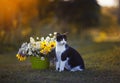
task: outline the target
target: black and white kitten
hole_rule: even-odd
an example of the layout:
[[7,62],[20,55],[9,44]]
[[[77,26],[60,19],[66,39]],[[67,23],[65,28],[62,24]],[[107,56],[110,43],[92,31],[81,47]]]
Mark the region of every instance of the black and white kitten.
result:
[[60,72],[65,70],[64,69],[64,68],[70,71],[83,71],[85,69],[84,62],[82,58],[78,52],[74,49],[71,47],[67,45],[67,38],[65,34],[61,34],[57,33],[56,40],[56,46],[55,50],[56,58],[56,70]]

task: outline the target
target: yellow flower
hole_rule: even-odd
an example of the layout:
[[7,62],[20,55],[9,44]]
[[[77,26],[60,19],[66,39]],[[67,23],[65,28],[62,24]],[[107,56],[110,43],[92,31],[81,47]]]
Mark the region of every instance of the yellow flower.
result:
[[47,46],[47,42],[46,41],[42,41],[41,43],[40,41],[40,48],[42,49],[46,47]]
[[47,53],[51,51],[51,47],[48,46],[43,49],[47,52],[45,53]]
[[55,47],[56,46],[56,42],[55,41],[51,41],[49,44],[49,45],[51,48],[51,49]]
[[43,49],[39,52],[43,54],[47,54],[51,51],[51,47],[47,46],[43,48]]
[[26,56],[23,56],[19,54],[18,54],[15,56],[19,59],[18,60],[22,61],[26,60]]
[[44,50],[41,50],[40,53],[44,54]]
[[[38,38],[40,37],[35,38],[38,40],[36,42],[35,39],[32,37],[30,37],[30,44],[28,44],[28,48],[30,48],[31,49],[28,54],[29,55],[31,55],[32,51],[36,51],[40,50],[38,51],[44,55],[46,55],[50,52],[51,52],[52,49],[55,48],[56,44],[56,41],[55,40],[57,32],[54,32],[54,34],[48,34],[50,35],[44,38],[45,37]],[[26,60],[27,56],[26,58],[26,55],[22,55],[18,53],[16,56],[17,57],[19,61],[23,61]]]

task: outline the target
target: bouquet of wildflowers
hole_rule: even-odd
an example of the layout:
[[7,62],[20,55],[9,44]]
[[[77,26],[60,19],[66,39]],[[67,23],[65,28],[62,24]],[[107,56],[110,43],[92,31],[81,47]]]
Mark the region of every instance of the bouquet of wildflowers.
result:
[[21,47],[18,52],[16,56],[18,59],[18,60],[22,61],[26,60],[26,58],[30,56],[41,57],[41,59],[44,59],[44,57],[48,57],[50,52],[53,50],[51,49],[54,49],[56,45],[56,41],[55,40],[56,36],[56,32],[53,33],[55,34],[48,34],[50,35],[44,38],[44,37],[39,38],[38,36],[36,39],[36,40],[32,37],[30,37],[30,41],[28,44],[27,42],[22,44]]

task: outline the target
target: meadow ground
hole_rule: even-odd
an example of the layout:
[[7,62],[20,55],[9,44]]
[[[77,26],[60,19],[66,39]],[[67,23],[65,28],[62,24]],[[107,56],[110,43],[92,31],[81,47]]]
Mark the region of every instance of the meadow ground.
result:
[[55,71],[54,67],[47,70],[37,70],[31,69],[31,65],[29,61],[29,59],[24,62],[19,62],[15,56],[17,52],[18,51],[8,53],[4,53],[0,54],[0,83],[119,83],[120,79],[120,43],[118,42],[109,42],[95,43],[87,40],[83,41],[82,40],[78,41],[73,40],[69,42],[69,43],[80,52],[85,62],[86,68],[86,70],[82,72],[73,72],[65,71],[60,73]]

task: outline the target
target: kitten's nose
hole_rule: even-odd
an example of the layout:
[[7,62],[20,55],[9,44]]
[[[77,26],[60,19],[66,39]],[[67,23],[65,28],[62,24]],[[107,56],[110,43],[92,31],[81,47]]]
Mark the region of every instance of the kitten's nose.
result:
[[66,42],[61,43],[64,45],[65,43]]
[[63,45],[67,43],[65,42],[64,40],[62,43]]

